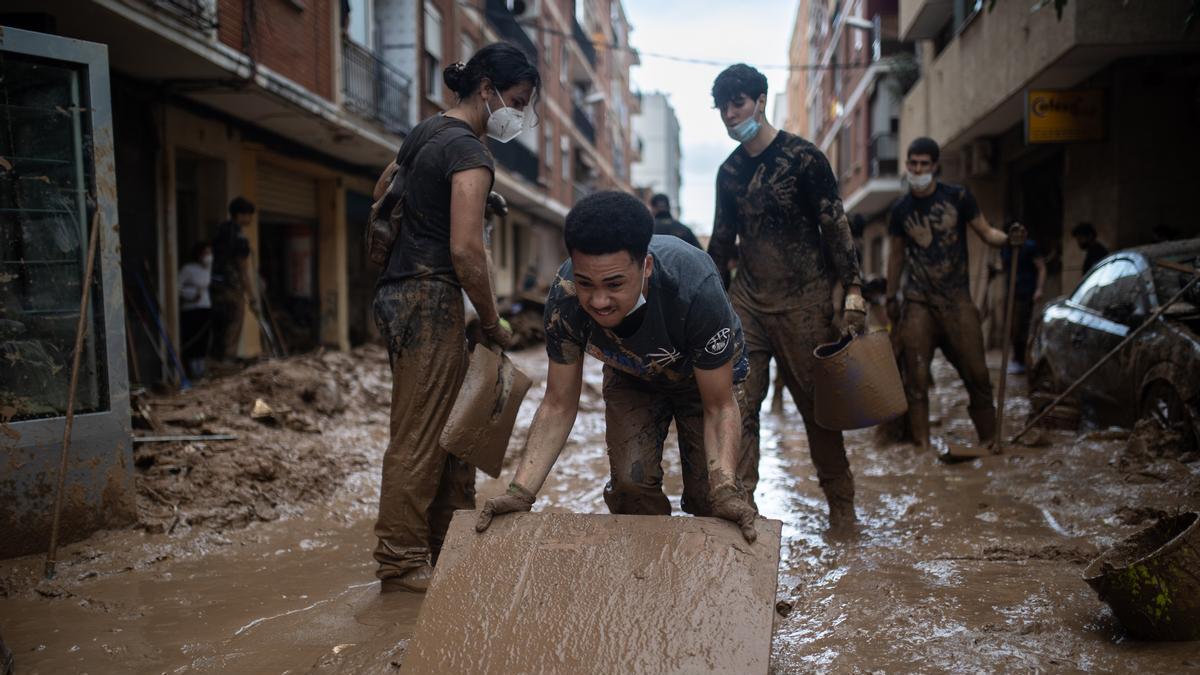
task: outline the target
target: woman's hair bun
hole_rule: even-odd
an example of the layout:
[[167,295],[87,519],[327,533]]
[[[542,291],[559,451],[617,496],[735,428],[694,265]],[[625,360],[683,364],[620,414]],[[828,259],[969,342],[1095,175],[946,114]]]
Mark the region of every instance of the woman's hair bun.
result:
[[446,85],[449,90],[457,93],[464,82],[466,70],[466,65],[462,62],[456,62],[445,68],[443,72],[443,78]]

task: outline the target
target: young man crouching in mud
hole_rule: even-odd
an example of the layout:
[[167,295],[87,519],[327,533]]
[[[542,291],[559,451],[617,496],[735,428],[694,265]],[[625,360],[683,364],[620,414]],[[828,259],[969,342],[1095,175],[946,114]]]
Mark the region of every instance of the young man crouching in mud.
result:
[[546,394],[534,417],[522,459],[506,494],[487,500],[475,528],[483,532],[495,515],[530,510],[549,472],[562,450],[576,419],[583,380],[584,352],[604,362],[603,396],[606,407],[606,438],[612,474],[603,495],[611,514],[669,515],[672,508],[662,489],[662,450],[672,418],[677,424],[683,474],[682,510],[698,516],[715,516],[737,523],[747,541],[755,540],[753,493],[758,472],[741,442],[742,384],[748,370],[741,325],[724,291],[720,274],[710,258],[702,251],[672,236],[653,236],[654,221],[646,207],[632,195],[600,191],[581,200],[565,218],[565,243],[571,257],[562,264],[545,306],[545,328],[549,361]]

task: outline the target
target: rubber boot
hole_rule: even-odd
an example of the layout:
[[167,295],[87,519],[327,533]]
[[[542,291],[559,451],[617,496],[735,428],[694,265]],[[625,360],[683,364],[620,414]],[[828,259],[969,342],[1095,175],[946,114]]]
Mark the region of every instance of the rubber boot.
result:
[[829,528],[831,532],[840,532],[851,531],[855,528],[858,521],[854,503],[854,493],[853,476],[847,475],[828,482],[822,486],[829,508]]
[[988,447],[993,443],[996,429],[996,412],[993,407],[989,406],[986,408],[969,408],[968,413],[976,429],[979,441],[981,447]]
[[930,432],[928,402],[910,401],[909,406],[908,418],[913,441],[920,448],[924,450],[930,448]]

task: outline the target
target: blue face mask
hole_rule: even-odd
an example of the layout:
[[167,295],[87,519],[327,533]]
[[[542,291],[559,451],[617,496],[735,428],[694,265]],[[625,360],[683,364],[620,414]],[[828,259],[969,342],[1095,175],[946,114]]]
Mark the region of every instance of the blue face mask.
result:
[[754,138],[761,128],[761,124],[757,119],[759,107],[757,101],[753,114],[745,120],[732,127],[727,129],[728,135],[734,140],[740,143],[744,143]]

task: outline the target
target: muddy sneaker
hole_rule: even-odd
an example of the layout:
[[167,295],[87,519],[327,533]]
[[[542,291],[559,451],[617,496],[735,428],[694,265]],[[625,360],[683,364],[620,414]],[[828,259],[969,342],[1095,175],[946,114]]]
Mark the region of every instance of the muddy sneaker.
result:
[[381,593],[387,593],[401,591],[416,593],[425,593],[429,586],[433,573],[433,568],[429,565],[423,565],[412,569],[399,576],[384,578],[381,582]]

